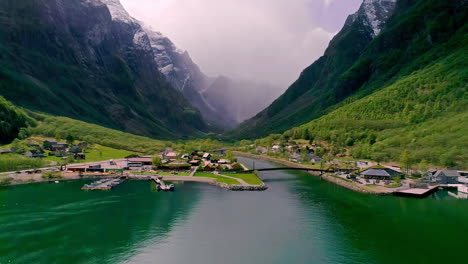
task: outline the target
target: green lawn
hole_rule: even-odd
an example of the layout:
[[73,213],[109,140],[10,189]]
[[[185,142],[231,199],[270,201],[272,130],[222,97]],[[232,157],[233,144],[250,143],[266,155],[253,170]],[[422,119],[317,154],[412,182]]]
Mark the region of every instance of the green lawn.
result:
[[240,185],[240,182],[237,181],[233,179],[224,177],[217,175],[209,173],[197,173],[193,176],[198,177],[204,177],[217,179],[217,181],[221,183],[225,183],[231,185]]
[[248,184],[255,185],[261,185],[264,183],[254,174],[241,174],[238,173],[234,174],[227,174],[225,175],[241,179],[248,183]]
[[175,174],[170,172],[159,172],[156,174],[163,176],[189,176],[190,174],[191,173],[184,172],[180,172]]
[[16,154],[3,154],[5,155],[0,155],[0,172],[12,171],[28,169],[35,168],[39,168],[45,166],[46,166],[46,162],[45,162],[41,159],[28,158],[24,156]]

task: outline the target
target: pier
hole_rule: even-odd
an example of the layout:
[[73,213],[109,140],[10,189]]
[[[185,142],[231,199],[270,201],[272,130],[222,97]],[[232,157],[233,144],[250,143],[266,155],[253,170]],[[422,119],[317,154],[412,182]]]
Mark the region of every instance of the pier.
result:
[[110,190],[119,185],[125,181],[125,179],[124,179],[118,178],[120,179],[107,179],[99,180],[89,184],[86,184],[80,189],[85,190]]
[[394,192],[395,195],[405,197],[409,197],[422,198],[427,196],[437,191],[439,187],[440,186],[430,186],[430,187],[426,189],[420,188],[414,188],[403,190],[401,190]]
[[174,185],[172,184],[168,184],[170,185],[165,184],[161,177],[151,176],[151,178],[157,185],[158,190],[167,191],[173,191],[174,189]]

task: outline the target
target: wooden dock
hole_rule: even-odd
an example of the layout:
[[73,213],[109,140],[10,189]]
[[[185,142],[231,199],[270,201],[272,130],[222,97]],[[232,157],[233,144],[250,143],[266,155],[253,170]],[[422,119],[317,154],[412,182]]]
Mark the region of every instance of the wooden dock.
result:
[[158,177],[152,176],[152,179],[157,185],[158,190],[167,191],[173,191],[174,189],[174,185],[172,184],[168,184],[170,185],[165,184],[163,180],[162,181],[162,177]]
[[80,189],[85,190],[110,190],[119,185],[125,181],[125,179],[102,179],[104,180],[99,180],[95,182],[88,184],[86,184]]
[[409,197],[422,198],[427,196],[437,191],[439,186],[430,186],[428,189],[416,188],[407,189],[394,192],[395,195],[405,197]]

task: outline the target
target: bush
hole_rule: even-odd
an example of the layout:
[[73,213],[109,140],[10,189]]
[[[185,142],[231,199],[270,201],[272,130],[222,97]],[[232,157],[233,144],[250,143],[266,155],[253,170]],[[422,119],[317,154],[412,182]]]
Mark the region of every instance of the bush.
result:
[[45,179],[58,179],[62,178],[62,176],[60,172],[50,171],[51,172],[46,172],[42,173],[42,178]]
[[6,177],[8,178],[0,179],[0,186],[7,186],[11,184],[14,179],[10,177]]

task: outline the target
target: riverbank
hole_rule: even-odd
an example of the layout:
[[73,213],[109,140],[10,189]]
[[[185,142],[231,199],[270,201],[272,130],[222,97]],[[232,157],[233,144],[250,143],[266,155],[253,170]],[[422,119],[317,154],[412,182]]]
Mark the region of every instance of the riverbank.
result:
[[[376,195],[393,195],[393,190],[388,190],[388,188],[377,186],[373,187],[365,186],[361,186],[354,182],[346,180],[342,178],[327,174],[321,174],[317,172],[309,172],[309,174],[313,175],[330,182],[340,186],[357,192]],[[248,153],[238,151],[234,151],[233,154],[239,156],[250,158],[266,160],[280,164],[290,167],[301,168],[311,168],[310,166],[304,165],[281,159],[265,156]]]

